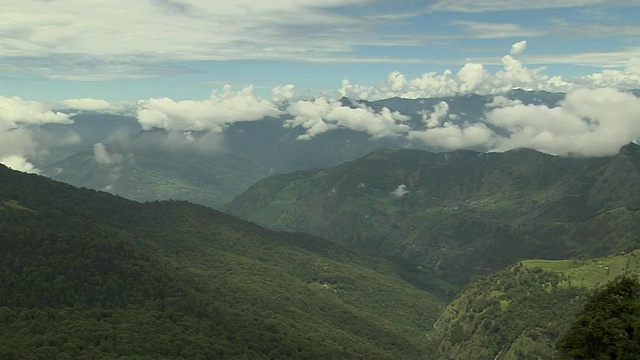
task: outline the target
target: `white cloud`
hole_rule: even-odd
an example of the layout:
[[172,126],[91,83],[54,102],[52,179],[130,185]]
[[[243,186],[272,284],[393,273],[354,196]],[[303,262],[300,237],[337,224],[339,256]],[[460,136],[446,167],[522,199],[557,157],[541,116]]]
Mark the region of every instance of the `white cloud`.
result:
[[104,100],[100,99],[86,98],[80,99],[68,99],[61,102],[61,105],[65,108],[74,110],[91,111],[105,111],[111,109],[111,104]]
[[275,104],[268,100],[257,97],[253,92],[253,87],[249,86],[236,93],[227,84],[221,93],[214,92],[208,100],[189,100],[177,101],[167,98],[158,98],[140,102],[137,117],[140,124],[145,131],[154,128],[181,131],[203,131],[222,132],[225,126],[234,122],[259,120],[270,116],[275,117],[283,114]]
[[5,126],[14,127],[20,124],[27,124],[32,125],[50,123],[71,123],[72,121],[67,114],[52,111],[48,109],[39,102],[24,100],[18,97],[8,97],[0,96],[0,119],[0,123],[4,123]]
[[238,0],[129,1],[119,0],[88,2],[78,0],[58,0],[54,1],[23,1],[0,4],[3,20],[0,24],[0,46],[3,50],[3,57],[13,68],[54,78],[103,80],[140,78],[165,75],[173,71],[185,71],[174,64],[184,61],[221,61],[233,59],[303,61],[332,61],[353,54],[354,38],[358,39],[357,45],[382,45],[386,43],[418,45],[418,40],[399,35],[387,34],[383,40],[372,30],[380,26],[380,22],[371,22],[358,15],[350,15],[337,9],[344,6],[365,5],[372,0],[290,0],[268,1]]
[[535,37],[547,35],[549,31],[548,29],[537,29],[530,26],[524,27],[515,23],[480,22],[466,21],[455,20],[457,21],[450,21],[452,25],[460,27],[467,37],[475,39],[495,39],[519,37]]
[[434,106],[433,111],[427,111],[421,113],[423,122],[427,128],[434,128],[442,125],[443,122],[448,118],[449,114],[449,105],[443,101]]
[[396,136],[408,132],[410,128],[404,123],[409,117],[385,108],[378,112],[364,105],[359,105],[355,108],[343,105],[340,101],[323,98],[312,100],[303,100],[292,103],[288,108],[288,113],[295,118],[284,121],[286,127],[296,127],[300,126],[305,129],[305,133],[298,138],[302,140],[308,140],[322,133],[339,128],[345,128],[357,131],[363,131],[374,137]]
[[509,1],[493,0],[437,0],[427,8],[432,11],[446,11],[469,12],[501,11],[510,10],[541,9],[580,7],[592,5],[627,5],[638,4],[637,0],[574,0],[570,1],[544,0],[535,1],[525,0],[513,0]]
[[463,93],[486,92],[492,90],[486,86],[492,75],[486,70],[482,64],[468,63],[457,73],[457,79],[458,83],[456,92]]
[[468,148],[481,147],[485,148],[493,143],[495,135],[487,126],[481,123],[457,125],[451,122],[444,122],[441,126],[424,130],[413,130],[408,133],[408,138],[422,141],[428,146],[445,150],[454,150]]
[[485,104],[485,107],[489,109],[497,108],[512,107],[516,105],[521,105],[523,101],[517,100],[512,100],[504,96],[499,95],[493,98],[491,103]]
[[271,89],[272,100],[276,102],[280,102],[286,100],[290,100],[296,96],[295,85],[293,84],[287,84],[283,85],[279,85]]
[[512,45],[510,55],[512,56],[516,56],[522,54],[526,49],[527,45],[527,41],[526,40],[522,40],[524,41],[521,41]]
[[457,120],[457,117],[449,113],[449,105],[445,102],[440,102],[434,106],[433,111],[422,113],[422,120],[426,127],[426,130],[416,130],[412,129],[407,135],[408,139],[419,140],[431,147],[447,150],[453,150],[472,147],[487,147],[492,141],[495,135],[487,126],[481,123],[473,124],[454,124],[453,120]]
[[501,151],[521,147],[527,147],[554,154],[565,155],[574,154],[586,156],[602,156],[615,154],[620,147],[640,137],[640,99],[631,94],[608,88],[600,89],[581,89],[568,93],[559,106],[553,107],[516,104],[512,106],[494,109],[487,113],[486,118],[488,123],[507,131],[510,135],[497,138],[495,149]]
[[68,114],[52,111],[40,103],[33,101],[27,101],[17,97],[8,97],[0,96],[0,158],[7,165],[18,170],[29,172],[35,172],[39,171],[27,160],[28,157],[37,155],[37,152],[47,150],[42,148],[44,144],[36,140],[38,134],[32,126],[50,123],[58,123],[67,124],[72,122]]
[[[512,44],[511,55],[505,55],[500,60],[502,68],[495,72],[490,72],[483,64],[470,62],[464,65],[454,76],[454,72],[448,69],[441,74],[431,72],[414,79],[407,79],[403,73],[395,71],[389,74],[387,78],[376,86],[366,86],[353,83],[345,78],[339,91],[342,96],[356,99],[375,100],[397,97],[413,99],[420,98],[443,97],[474,93],[484,95],[499,95],[516,88],[528,90],[540,90],[554,92],[565,92],[586,87],[609,87],[623,89],[635,89],[640,88],[640,61],[636,56],[627,62],[624,70],[612,70],[608,69],[601,72],[575,78],[566,78],[559,76],[551,76],[544,73],[545,68],[529,68],[513,56],[521,55],[527,45],[526,40]],[[622,55],[617,53],[610,56],[618,57]]]
[[633,57],[628,63],[625,69],[625,72],[630,75],[636,75],[640,76],[640,57]]
[[409,193],[408,189],[407,191],[406,189],[406,185],[402,184],[401,184],[392,192],[390,193],[394,196],[399,198]]
[[96,143],[93,148],[93,160],[99,164],[108,165],[120,163],[124,160],[124,156],[121,154],[113,153],[109,153],[104,144],[100,143]]
[[10,168],[19,171],[29,173],[39,173],[39,170],[24,157],[17,155],[11,155],[6,157],[0,158],[0,162]]

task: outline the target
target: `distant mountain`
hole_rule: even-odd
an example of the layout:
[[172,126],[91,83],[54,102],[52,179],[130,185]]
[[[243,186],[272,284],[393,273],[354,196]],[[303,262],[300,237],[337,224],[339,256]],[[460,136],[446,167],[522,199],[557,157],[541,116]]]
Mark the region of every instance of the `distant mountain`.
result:
[[424,339],[442,308],[444,302],[429,292],[417,288],[402,279],[397,265],[382,259],[358,255],[323,239],[301,234],[273,232],[211,209],[183,202],[136,203],[105,193],[76,188],[35,175],[27,175],[0,166],[0,331],[0,359],[120,358],[153,359],[203,358],[238,359],[242,358],[363,359],[429,358],[433,351]]
[[503,153],[481,153],[465,150],[446,153],[433,153],[416,150],[378,150],[360,159],[331,168],[273,176],[259,182],[237,197],[228,207],[230,213],[274,229],[306,232],[327,237],[349,247],[383,255],[408,259],[459,284],[464,284],[475,275],[496,271],[524,258],[561,259],[578,256],[596,256],[640,247],[640,230],[635,226],[640,220],[640,146],[629,143],[616,156],[600,158],[572,158],[553,156],[526,149],[513,150]]
[[42,143],[48,144],[47,151],[32,160],[38,168],[47,168],[53,164],[77,153],[91,149],[96,143],[111,142],[132,137],[140,132],[141,128],[136,119],[130,116],[106,114],[90,112],[83,112],[73,116],[73,124],[43,124],[36,130],[36,140]]
[[[404,137],[389,137],[373,138],[368,133],[346,129],[338,129],[320,134],[308,140],[297,139],[306,131],[301,126],[290,128],[282,126],[289,117],[263,119],[259,121],[239,122],[229,125],[222,134],[205,134],[196,132],[170,133],[163,130],[143,131],[133,117],[92,114],[85,114],[74,117],[76,123],[72,125],[50,125],[49,128],[59,132],[74,131],[79,134],[82,141],[37,163],[44,175],[78,186],[108,191],[134,200],[171,199],[185,200],[217,208],[230,201],[257,181],[270,175],[333,166],[356,159],[378,149],[401,149],[406,148],[437,150],[437,146]],[[443,101],[447,102],[452,124],[478,123],[487,110],[486,105],[493,100],[493,96],[470,95],[444,98],[414,99],[395,98],[371,102],[342,99],[343,106],[356,107],[364,105],[378,111],[384,108],[399,112],[409,117],[408,123],[415,129],[424,128],[422,116]],[[565,94],[515,90],[506,94],[507,98],[516,99],[526,104],[556,105]],[[95,155],[95,143],[101,143],[108,154],[114,154],[113,161],[100,161]]]

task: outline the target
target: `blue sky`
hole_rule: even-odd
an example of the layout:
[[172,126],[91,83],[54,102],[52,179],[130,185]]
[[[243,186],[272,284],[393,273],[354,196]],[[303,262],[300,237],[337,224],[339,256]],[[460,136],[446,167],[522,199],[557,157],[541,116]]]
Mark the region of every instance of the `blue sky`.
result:
[[[484,0],[385,1],[351,0],[148,0],[135,2],[114,0],[37,0],[12,1],[0,0],[0,95],[47,102],[78,98],[104,99],[110,102],[133,101],[162,97],[178,100],[207,98],[227,84],[238,90],[252,84],[256,93],[268,96],[272,87],[293,83],[298,94],[313,96],[339,91],[345,78],[356,90],[341,93],[356,97],[376,92],[378,98],[390,94],[389,75],[401,73],[407,83],[433,71],[439,77],[449,68],[454,79],[466,63],[480,64],[490,73],[513,71],[523,68],[533,74],[526,79],[513,72],[509,82],[500,85],[562,91],[575,83],[591,86],[596,77],[600,82],[594,86],[632,87],[640,82],[638,66],[632,59],[640,57],[640,0],[510,1]],[[408,84],[396,95],[433,96],[443,94],[443,90],[408,91]],[[510,54],[513,43],[526,42],[512,57],[511,70],[507,70],[504,57]],[[550,86],[548,79],[559,75],[565,84]],[[490,91],[475,82],[472,90]],[[479,76],[485,80],[489,77],[467,73],[467,79]],[[385,92],[376,90],[387,85]]]

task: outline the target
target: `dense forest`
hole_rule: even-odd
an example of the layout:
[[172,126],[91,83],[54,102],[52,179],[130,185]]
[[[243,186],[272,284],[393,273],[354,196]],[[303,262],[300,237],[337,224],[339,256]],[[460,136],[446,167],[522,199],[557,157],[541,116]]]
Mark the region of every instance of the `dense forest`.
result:
[[177,202],[136,203],[92,190],[78,189],[34,175],[25,175],[0,166],[0,277],[3,285],[0,291],[0,357],[8,359],[131,358],[306,358],[311,359],[360,358],[420,358],[430,353],[425,337],[444,304],[442,299],[403,280],[398,266],[386,260],[358,255],[322,239],[300,234],[272,232],[208,208]]

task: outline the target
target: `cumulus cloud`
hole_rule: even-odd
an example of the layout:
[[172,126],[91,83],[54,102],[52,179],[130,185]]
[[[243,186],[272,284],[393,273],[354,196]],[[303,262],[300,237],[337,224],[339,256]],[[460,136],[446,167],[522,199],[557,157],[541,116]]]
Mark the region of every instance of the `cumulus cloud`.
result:
[[446,102],[442,101],[434,106],[433,111],[427,111],[421,113],[423,122],[427,128],[434,128],[439,126],[448,118],[449,114],[449,106]]
[[445,102],[440,102],[434,106],[433,111],[422,113],[422,120],[426,127],[426,130],[411,130],[407,135],[409,139],[422,141],[425,145],[446,150],[454,150],[464,148],[483,146],[487,146],[494,139],[495,135],[487,126],[481,123],[473,124],[456,124],[452,121],[457,118],[449,114],[449,105]]
[[266,117],[275,117],[281,115],[282,111],[271,101],[260,98],[254,94],[252,86],[247,87],[238,92],[233,92],[230,86],[226,85],[221,93],[214,92],[208,100],[187,100],[177,101],[167,98],[158,98],[140,102],[137,117],[140,124],[145,131],[156,128],[174,131],[201,131],[222,132],[226,125],[236,122],[261,120]]
[[61,102],[61,105],[66,108],[74,110],[89,111],[105,111],[111,109],[111,104],[104,100],[100,99],[86,98],[80,99],[68,99]]
[[407,191],[406,189],[406,185],[402,184],[395,189],[395,190],[391,192],[392,195],[399,198],[409,193],[408,189]]
[[634,95],[609,88],[581,89],[568,93],[563,101],[555,107],[515,104],[511,106],[493,109],[486,114],[487,122],[508,132],[508,136],[501,136],[495,139],[495,150],[500,151],[521,147],[528,147],[549,153],[563,155],[602,156],[615,154],[622,145],[640,138],[640,99]]
[[18,97],[8,97],[0,96],[0,156],[1,162],[15,169],[28,172],[37,172],[38,170],[28,161],[28,157],[35,156],[39,151],[43,151],[42,147],[42,143],[38,141],[38,133],[34,126],[50,123],[55,123],[68,124],[72,122],[68,114],[52,111],[39,102],[24,100]]
[[597,87],[610,87],[624,89],[635,89],[640,88],[640,58],[634,57],[627,64],[624,70],[612,70],[608,69],[601,72],[583,76],[577,78],[576,83],[584,86]]
[[348,79],[344,79],[339,90],[341,95],[351,98],[367,100],[377,100],[395,97],[414,99],[419,98],[442,97],[461,95],[474,93],[484,95],[499,95],[516,88],[528,90],[539,90],[555,92],[565,92],[586,87],[610,87],[622,89],[635,89],[640,88],[640,59],[632,58],[623,70],[606,69],[601,72],[574,78],[547,75],[544,68],[528,68],[518,57],[527,49],[527,41],[523,41],[512,44],[510,54],[504,56],[500,59],[501,69],[495,72],[489,71],[482,63],[468,62],[455,73],[451,70],[447,69],[440,74],[433,72],[426,73],[414,79],[409,79],[403,74],[397,71],[390,73],[386,79],[374,86],[367,86],[353,83]]
[[272,96],[272,100],[276,102],[280,102],[286,100],[290,100],[296,96],[295,85],[291,84],[286,84],[284,85],[280,85],[272,88],[271,92]]
[[526,49],[527,45],[527,41],[525,40],[512,44],[510,55],[515,56],[522,54]]
[[121,162],[124,160],[124,156],[121,154],[113,153],[109,153],[104,144],[100,143],[96,143],[93,148],[93,160],[99,164],[106,165],[116,164]]
[[39,102],[24,100],[18,97],[10,97],[0,96],[0,109],[3,109],[0,113],[0,122],[10,127],[14,127],[20,124],[25,124],[32,125],[50,123],[71,123],[72,121],[68,114],[53,111],[47,108]]
[[471,124],[466,124],[458,125],[451,122],[446,122],[440,126],[422,131],[418,130],[411,130],[408,135],[409,139],[414,139],[419,140],[431,147],[446,150],[454,150],[467,148],[484,147],[488,146],[493,142],[495,135],[486,125],[481,123]]
[[625,69],[625,72],[630,75],[636,75],[640,76],[640,58],[636,57],[633,57],[628,63]]
[[395,136],[408,132],[410,127],[404,123],[409,117],[385,108],[378,111],[361,104],[354,104],[355,107],[346,106],[340,100],[329,100],[323,97],[313,100],[303,100],[292,103],[288,108],[288,113],[295,118],[286,120],[284,124],[287,127],[296,127],[300,126],[305,129],[305,134],[298,136],[299,140],[308,140],[318,135],[331,130],[342,128],[366,132],[375,138],[389,136]]
[[493,74],[481,64],[470,62],[464,65],[454,76],[452,70],[445,70],[441,75],[433,72],[423,74],[420,78],[409,80],[400,72],[392,72],[387,79],[376,86],[364,86],[353,84],[347,79],[343,80],[342,88],[338,91],[344,96],[361,99],[376,100],[393,97],[412,98],[419,98],[440,97],[474,93],[481,94],[500,94],[515,88],[520,88],[530,90],[553,90],[564,91],[569,84],[557,77],[551,78],[543,73],[543,69],[531,69],[527,67],[520,61],[513,57],[526,49],[526,41],[521,41],[512,45],[511,55],[506,55],[501,59],[502,69]]
[[39,169],[38,169],[32,164],[23,156],[17,155],[12,155],[0,158],[0,162],[10,168],[19,171],[29,173],[39,173]]
[[517,100],[513,100],[501,95],[497,96],[495,96],[490,103],[485,104],[485,107],[489,109],[495,108],[512,107],[516,105],[521,105],[523,101]]
[[640,138],[640,99],[633,94],[610,88],[583,88],[568,92],[560,103],[549,105],[528,105],[519,100],[512,100],[503,95],[496,95],[486,104],[484,117],[475,122],[461,122],[459,118],[450,113],[448,102],[441,101],[428,111],[421,111],[423,128],[412,128],[401,120],[393,119],[388,110],[378,113],[366,107],[350,108],[337,101],[328,101],[324,98],[293,103],[288,112],[295,117],[286,122],[286,126],[301,126],[307,130],[299,139],[309,139],[321,133],[338,128],[347,128],[359,131],[365,131],[373,136],[404,136],[408,140],[421,142],[424,146],[439,150],[453,150],[467,148],[481,150],[504,151],[516,148],[526,147],[553,154],[579,156],[603,156],[615,154],[621,146]]

